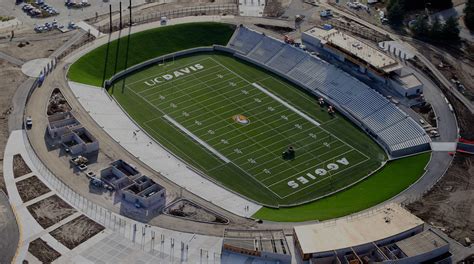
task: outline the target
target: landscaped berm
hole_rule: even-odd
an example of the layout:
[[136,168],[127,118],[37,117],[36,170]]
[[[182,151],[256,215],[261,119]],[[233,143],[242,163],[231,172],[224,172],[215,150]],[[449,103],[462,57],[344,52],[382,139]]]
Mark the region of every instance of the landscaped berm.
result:
[[[429,158],[429,153],[389,162],[384,151],[368,136],[341,115],[328,112],[328,106],[319,104],[318,99],[304,92],[298,87],[258,67],[223,53],[214,52],[197,54],[160,62],[129,75],[113,84],[108,91],[115,98],[137,123],[161,144],[209,177],[226,187],[266,206],[254,215],[258,218],[281,221],[321,220],[344,215],[370,207],[399,193],[420,177]],[[235,29],[230,25],[214,23],[194,23],[155,29],[131,35],[129,42],[124,37],[121,41],[116,71],[162,55],[180,50],[217,44],[226,45]],[[106,46],[102,46],[81,58],[71,67],[69,78],[74,81],[99,86],[103,80]],[[114,72],[117,41],[110,44],[106,78],[112,76]]]

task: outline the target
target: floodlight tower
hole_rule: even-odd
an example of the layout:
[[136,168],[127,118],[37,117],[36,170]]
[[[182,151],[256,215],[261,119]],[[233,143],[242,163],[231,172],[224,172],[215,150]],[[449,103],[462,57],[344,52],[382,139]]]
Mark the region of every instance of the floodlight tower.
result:
[[105,60],[104,65],[104,70],[103,74],[102,85],[106,86],[104,85],[105,81],[107,69],[108,59],[109,50],[112,31],[112,6],[113,5],[109,4],[109,38],[107,44]]

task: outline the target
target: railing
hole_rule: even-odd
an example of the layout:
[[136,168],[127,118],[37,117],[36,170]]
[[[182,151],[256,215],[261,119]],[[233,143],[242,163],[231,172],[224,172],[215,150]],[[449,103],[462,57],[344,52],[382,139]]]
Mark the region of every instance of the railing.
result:
[[[154,13],[146,14],[132,17],[132,25],[144,24],[152,22],[159,21],[163,18],[170,19],[191,16],[198,16],[221,15],[238,15],[238,6],[235,4],[228,4],[224,5],[218,5],[202,6],[190,7],[179,9],[163,11],[158,11]],[[122,28],[126,28],[130,26],[130,19],[125,12],[122,22]],[[106,33],[110,33],[110,23],[98,27],[100,32]],[[112,21],[112,32],[120,30],[120,21]]]

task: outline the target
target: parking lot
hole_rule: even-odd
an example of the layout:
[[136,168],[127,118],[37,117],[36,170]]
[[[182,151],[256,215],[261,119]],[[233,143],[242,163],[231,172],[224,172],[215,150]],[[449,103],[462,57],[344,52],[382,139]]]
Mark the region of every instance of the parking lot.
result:
[[[50,8],[49,10],[57,11],[59,14],[44,18],[38,18],[29,16],[22,8],[26,3],[22,3],[16,6],[15,1],[11,0],[9,1],[0,1],[0,16],[11,16],[15,17],[28,27],[33,27],[40,24],[51,23],[55,19],[59,25],[67,26],[68,22],[78,22],[87,18],[92,18],[97,15],[106,14],[109,10],[109,4],[111,4],[113,11],[118,11],[120,0],[109,0],[109,2],[105,2],[102,0],[89,0],[88,2],[91,6],[80,8],[74,8],[66,6],[64,0],[45,0],[44,3]],[[145,3],[145,0],[133,0],[133,6],[141,5]],[[123,0],[122,6],[123,10],[126,10],[128,5],[128,1]],[[47,10],[40,9],[44,11],[49,14]]]

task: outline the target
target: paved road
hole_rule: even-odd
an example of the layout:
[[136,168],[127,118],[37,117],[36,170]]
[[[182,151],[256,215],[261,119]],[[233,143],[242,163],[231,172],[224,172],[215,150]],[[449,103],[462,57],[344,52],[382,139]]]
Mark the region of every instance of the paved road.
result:
[[76,33],[70,38],[60,47],[53,52],[53,53],[48,57],[53,58],[57,57],[69,48],[80,39],[85,35],[88,34],[79,28]]
[[10,132],[14,130],[18,130],[23,129],[23,118],[26,101],[28,93],[36,78],[29,78],[21,84],[17,89],[12,99],[12,111],[9,116],[8,121],[8,127]]
[[15,65],[19,66],[23,65],[24,61],[21,60],[11,56],[3,52],[0,52],[0,60],[5,60]]
[[409,39],[387,31],[364,20],[354,16],[346,12],[326,3],[326,0],[321,0],[320,5],[325,8],[333,10],[361,24],[382,34],[387,35],[392,39],[399,42],[404,44],[408,48],[413,51],[413,52],[429,70],[433,72],[437,79],[453,93],[473,114],[474,112],[474,103],[469,100],[456,89],[452,84],[425,56],[420,53],[412,46],[404,40]]
[[16,253],[17,246],[19,242],[19,231],[15,216],[10,205],[8,198],[3,191],[0,190],[0,263],[11,263]]

